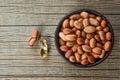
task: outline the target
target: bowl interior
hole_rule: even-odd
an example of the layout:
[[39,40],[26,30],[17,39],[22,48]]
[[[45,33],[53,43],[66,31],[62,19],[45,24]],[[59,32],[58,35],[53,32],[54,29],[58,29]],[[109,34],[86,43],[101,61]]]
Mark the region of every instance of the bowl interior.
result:
[[[114,33],[112,27],[110,23],[105,16],[104,16],[100,13],[96,11],[88,9],[79,9],[81,10],[77,10],[70,13],[63,17],[59,23],[56,29],[55,34],[55,42],[56,48],[57,50],[64,59],[68,62],[76,66],[85,68],[94,66],[104,61],[109,55],[112,49],[114,41]],[[86,65],[82,65],[78,63],[72,63],[67,59],[65,57],[63,53],[59,48],[60,47],[59,42],[59,36],[58,35],[60,31],[62,24],[65,19],[70,18],[68,17],[74,14],[83,12],[84,11],[85,11],[91,14],[95,14],[94,15],[102,17],[102,19],[106,20],[107,22],[107,26],[109,27],[109,31],[110,31],[112,35],[111,44],[110,50],[107,52],[106,52],[105,56],[101,59],[97,60],[95,63]]]

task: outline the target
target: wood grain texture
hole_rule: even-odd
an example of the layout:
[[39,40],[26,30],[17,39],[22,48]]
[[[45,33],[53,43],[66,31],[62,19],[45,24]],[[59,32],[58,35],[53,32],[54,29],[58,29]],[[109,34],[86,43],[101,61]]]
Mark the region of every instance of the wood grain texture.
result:
[[[120,49],[120,0],[0,0],[0,80],[68,80],[66,79],[73,80],[119,80],[120,78],[120,53],[119,55]],[[113,49],[109,57],[102,63],[94,67],[88,68],[82,68],[76,67],[67,63],[63,59],[56,50],[54,40],[54,33],[58,23],[59,23],[60,19],[70,12],[82,8],[87,8],[95,10],[100,12],[105,15],[112,25],[114,30],[115,41]],[[37,44],[33,47],[29,47],[27,43],[28,39],[29,40],[31,31],[36,28],[40,30],[41,32],[41,38],[46,38],[49,46],[49,53],[47,58],[46,59],[42,59],[39,54],[39,45]]]

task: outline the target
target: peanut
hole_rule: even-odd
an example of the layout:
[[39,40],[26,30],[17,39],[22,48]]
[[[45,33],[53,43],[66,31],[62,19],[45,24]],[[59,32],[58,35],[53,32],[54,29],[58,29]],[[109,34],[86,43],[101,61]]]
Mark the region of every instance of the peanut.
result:
[[74,27],[74,20],[70,20],[70,27]]
[[93,52],[99,55],[100,54],[101,54],[102,49],[98,47],[96,47],[92,49]]
[[59,32],[59,36],[62,40],[66,41],[65,34],[63,32]]
[[106,40],[111,40],[111,32],[107,32],[106,35]]
[[104,50],[106,51],[110,51],[109,50],[111,46],[111,42],[110,41],[106,41],[108,42],[105,42],[104,46]]
[[106,26],[103,30],[104,32],[108,32],[109,30],[108,26],[107,28]]
[[89,55],[88,60],[90,63],[94,63],[95,62],[95,58],[91,56],[90,57]]
[[66,46],[71,47],[75,45],[77,43],[74,41],[68,41],[67,43],[66,41]]
[[65,28],[69,27],[69,19],[67,19],[65,20],[64,21],[62,25],[64,29]]
[[91,40],[90,38],[90,44],[89,44],[91,48],[94,48],[96,45],[96,41],[93,37]]
[[68,50],[65,54],[65,56],[67,59],[71,58],[69,57],[73,55],[73,51],[72,50]]
[[84,39],[82,38],[77,38],[77,44],[80,45],[84,44]]
[[73,46],[72,49],[73,52],[76,52],[78,47],[79,47],[77,44]]
[[82,45],[82,47],[83,51],[87,52],[91,52],[91,47],[87,45]]
[[86,33],[86,38],[89,39],[93,38],[93,34],[88,33],[87,35]]
[[99,24],[99,23],[96,19],[92,18],[89,18],[90,24],[94,26],[98,26]]
[[89,63],[90,62],[86,59],[83,59],[81,62],[82,65],[88,65]]
[[102,18],[99,16],[97,16],[96,19],[97,21],[101,22]]
[[75,41],[77,37],[75,34],[69,34],[65,36],[66,41]]
[[74,24],[75,28],[80,29],[82,29],[82,23],[79,21],[75,21]]
[[85,27],[89,25],[89,20],[86,18],[87,19],[83,19],[83,26]]
[[96,31],[96,28],[92,26],[88,26],[84,28],[84,31],[87,33],[92,33]]
[[63,46],[60,46],[60,50],[64,52],[66,52],[70,49],[65,45],[61,45]]
[[103,31],[99,31],[98,33],[100,37],[101,40],[105,40],[105,33]]
[[97,41],[99,42],[100,40],[99,34],[98,36],[97,33],[94,37],[96,40]]
[[39,36],[40,32],[36,29],[32,31],[32,33],[31,37],[37,38]]
[[75,54],[76,62],[80,63],[79,62],[81,61],[80,54],[76,52]]
[[29,46],[33,46],[35,44],[36,40],[35,38],[31,38],[28,43]]
[[88,16],[90,15],[86,12],[81,12],[80,16],[81,14],[81,17],[86,18],[90,17]]
[[77,47],[77,51],[80,55],[84,53],[81,47],[79,47],[81,46]]
[[65,34],[70,34],[74,32],[72,30],[68,28],[64,28],[63,31],[64,34],[67,35]]
[[80,18],[80,15],[79,14],[75,14],[71,16],[70,15],[70,19],[76,20]]
[[101,26],[104,27],[108,26],[107,25],[107,22],[104,20],[101,21]]
[[31,37],[29,41],[28,40],[28,45],[31,46],[33,46],[36,42],[40,35],[40,32],[36,29],[32,31]]

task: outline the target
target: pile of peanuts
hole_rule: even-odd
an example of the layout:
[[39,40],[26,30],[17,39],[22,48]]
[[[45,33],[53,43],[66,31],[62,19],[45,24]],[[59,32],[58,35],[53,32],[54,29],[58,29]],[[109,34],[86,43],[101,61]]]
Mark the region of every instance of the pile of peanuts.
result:
[[102,18],[102,17],[91,14],[87,12],[84,11],[78,14],[74,14],[69,17],[69,18],[64,20],[61,27],[59,34],[59,43],[60,47],[59,48],[63,53],[66,59],[73,63],[78,63],[82,65],[86,65],[95,63],[98,60],[104,57],[105,53],[109,51],[111,46],[111,40],[112,36],[108,26],[107,25],[107,21],[103,19]]

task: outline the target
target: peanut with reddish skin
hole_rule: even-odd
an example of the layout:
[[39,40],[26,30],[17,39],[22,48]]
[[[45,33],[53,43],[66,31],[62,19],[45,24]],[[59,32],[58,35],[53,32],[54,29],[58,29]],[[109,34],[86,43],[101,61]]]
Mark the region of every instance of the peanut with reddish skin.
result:
[[73,55],[73,51],[72,50],[68,50],[65,54],[65,56],[68,60],[69,58],[69,57]]
[[83,51],[87,52],[91,52],[91,47],[87,45],[82,45],[82,47]]
[[80,55],[84,53],[81,47],[79,47],[81,46],[77,47],[77,51]]
[[88,65],[89,63],[90,62],[86,59],[83,59],[81,62],[82,65]]
[[96,19],[92,18],[89,18],[90,24],[94,26],[98,26],[99,24],[99,23]]
[[100,37],[101,40],[105,40],[105,33],[103,31],[99,31],[98,33]]
[[111,46],[111,42],[110,41],[106,41],[108,42],[105,42],[104,46],[104,50],[107,51],[109,51]]
[[77,37],[75,34],[69,34],[65,36],[66,41],[75,41]]
[[62,25],[64,29],[65,28],[69,27],[69,19],[67,19],[65,20],[64,21]]
[[96,40],[97,41],[99,42],[100,40],[99,34],[98,36],[97,33],[94,37]]
[[31,46],[33,46],[36,42],[40,35],[40,34],[39,30],[36,29],[32,31],[31,37],[29,41],[28,40],[28,45]]
[[79,64],[80,60],[81,62],[80,58],[80,54],[76,52],[75,55],[76,60]]
[[102,49],[98,47],[96,47],[92,49],[93,52],[99,55],[100,54],[101,54]]
[[87,59],[89,57],[88,53],[85,53],[81,55],[81,59]]
[[68,41],[67,43],[66,41],[66,46],[71,47],[75,45],[77,43],[74,41]]
[[99,55],[95,53],[90,54],[96,59],[98,59],[100,55]]
[[82,29],[82,23],[79,21],[75,21],[74,24],[75,28],[80,29]]
[[94,48],[96,45],[96,41],[93,37],[91,40],[90,38],[90,44],[89,44],[91,48]]
[[104,27],[108,26],[107,25],[107,22],[104,20],[101,21],[101,26]]
[[31,37],[36,38],[39,36],[40,32],[36,29],[32,31]]
[[80,18],[80,15],[79,14],[75,14],[71,16],[70,15],[70,19],[76,20]]
[[104,32],[108,32],[109,30],[108,26],[107,28],[106,26],[103,30]]
[[70,20],[70,27],[74,27],[74,20]]
[[65,35],[73,33],[73,31],[72,30],[68,28],[65,28],[64,27],[63,32]]
[[111,32],[107,32],[106,35],[106,40],[111,40]]
[[36,40],[35,38],[32,38],[28,43],[29,46],[33,46],[35,44]]
[[63,46],[60,46],[60,50],[64,52],[66,52],[70,49],[65,45],[61,45]]
[[77,44],[80,45],[84,44],[84,39],[82,38],[77,38]]
[[89,16],[90,15],[86,12],[81,12],[81,14],[80,15],[84,18],[88,18]]
[[91,56],[90,57],[89,55],[88,60],[90,63],[94,63],[95,62],[95,58]]
[[96,28],[92,26],[88,26],[84,28],[84,31],[87,33],[92,33],[96,31]]
[[83,19],[83,26],[85,27],[89,25],[89,20],[87,19]]
[[97,16],[96,19],[97,21],[101,22],[102,18],[99,16]]
[[72,49],[73,52],[76,52],[78,47],[79,47],[77,44],[73,46]]
[[86,38],[89,39],[93,38],[93,34],[88,33],[87,35],[86,33]]

